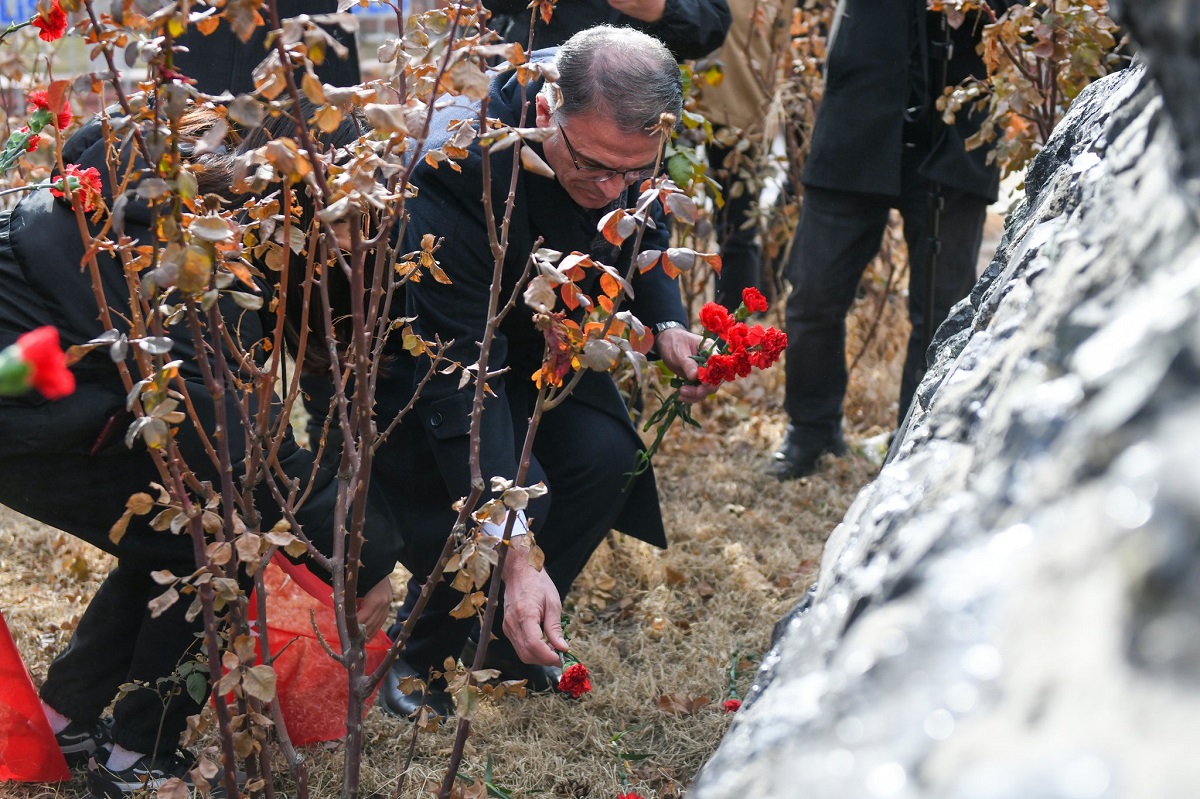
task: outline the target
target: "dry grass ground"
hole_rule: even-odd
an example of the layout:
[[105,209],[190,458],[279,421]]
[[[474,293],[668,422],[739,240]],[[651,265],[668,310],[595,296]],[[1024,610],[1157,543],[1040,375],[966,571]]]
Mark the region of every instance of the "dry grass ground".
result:
[[[624,731],[623,750],[650,756],[629,762],[629,787],[648,799],[680,796],[726,730],[731,717],[721,711],[736,654],[736,690],[744,692],[769,641],[773,624],[801,598],[814,577],[824,541],[860,488],[873,477],[877,465],[859,453],[830,462],[814,477],[782,484],[764,472],[783,431],[781,366],[724,390],[698,414],[703,430],[676,428],[656,460],[671,548],[663,551],[614,535],[593,558],[570,597],[572,648],[592,669],[594,690],[576,702],[554,695],[504,699],[478,713],[464,770],[469,777],[481,776],[488,755],[493,759],[495,782],[519,796],[612,798],[623,791],[612,737]],[[63,646],[111,561],[87,545],[0,508],[0,605],[36,682],[44,678],[49,659]],[[884,296],[881,326],[853,374],[846,427],[852,444],[882,433],[894,425],[899,366],[903,356],[902,299]],[[393,797],[412,728],[373,709],[368,718],[369,739],[364,781],[366,790]],[[421,736],[403,795],[416,797],[425,778],[441,776],[454,733],[449,729]],[[335,746],[309,748],[314,798],[340,794],[340,753]],[[850,354],[858,352],[881,300],[885,277],[875,272],[866,282],[850,327]],[[0,796],[73,798],[83,795],[82,778],[61,786],[0,786]],[[707,696],[708,702],[689,714],[664,712],[658,708],[664,695],[687,703]]]

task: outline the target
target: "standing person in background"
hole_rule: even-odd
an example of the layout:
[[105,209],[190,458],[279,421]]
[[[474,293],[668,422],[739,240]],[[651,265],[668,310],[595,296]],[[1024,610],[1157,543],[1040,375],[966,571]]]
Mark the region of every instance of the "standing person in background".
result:
[[[785,407],[790,421],[772,470],[781,480],[810,475],[824,453],[843,454],[842,414],[847,381],[845,318],[864,270],[879,249],[890,209],[897,208],[903,218],[910,270],[909,315],[912,325],[902,380],[898,417],[903,419],[925,369],[927,313],[939,324],[973,285],[987,206],[998,197],[998,169],[987,164],[987,150],[965,151],[964,140],[980,128],[982,114],[960,114],[953,126],[942,125],[934,104],[944,85],[954,85],[970,75],[985,79],[987,71],[976,51],[982,23],[975,11],[950,36],[951,48],[938,45],[943,13],[928,11],[926,0],[840,0],[828,50],[825,94],[818,111],[803,179],[805,191],[787,273],[791,286],[786,308],[787,355]],[[937,221],[940,230],[932,308],[926,307],[931,222],[931,187],[939,187],[945,203]],[[991,0],[990,4],[999,14],[1014,2]]]
[[[714,128],[714,140],[705,146],[711,176],[720,184],[725,204],[714,213],[716,239],[722,259],[722,268],[716,283],[715,300],[732,312],[740,305],[743,289],[761,285],[761,255],[757,226],[751,215],[759,188],[756,180],[746,181],[740,173],[754,170],[758,154],[770,148],[770,142],[764,141],[764,120],[771,98],[766,86],[770,85],[771,45],[768,34],[754,23],[761,0],[731,0],[732,23],[727,39],[714,57],[721,62],[723,74],[720,83],[702,85],[696,109],[710,120]],[[750,139],[749,148],[737,147],[742,139]]]
[[[731,15],[727,0],[558,0],[549,22],[543,22],[539,15],[534,29],[532,50],[560,45],[577,32],[599,24],[631,27],[653,36],[665,44],[677,60],[696,59],[709,54],[722,45],[731,22]],[[530,40],[530,24],[532,17],[527,0],[483,0],[483,5],[496,16],[492,26],[508,40],[528,47]]]

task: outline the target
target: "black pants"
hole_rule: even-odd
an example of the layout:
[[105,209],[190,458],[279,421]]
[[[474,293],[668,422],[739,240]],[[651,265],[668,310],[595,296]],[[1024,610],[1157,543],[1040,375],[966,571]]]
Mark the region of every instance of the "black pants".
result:
[[138,684],[113,706],[114,740],[123,747],[138,752],[167,752],[177,747],[188,717],[203,710],[188,694],[177,669],[186,661],[193,660],[202,647],[203,625],[200,618],[191,623],[184,617],[190,602],[186,597],[154,619],[146,604],[165,590],[151,579],[148,571],[123,560],[109,573],[86,610],[67,648],[52,663],[41,691],[42,700],[71,720],[96,720],[125,684]]
[[[537,542],[546,555],[545,567],[563,598],[623,509],[628,494],[623,492],[626,472],[632,467],[638,446],[629,425],[585,403],[571,398],[543,417],[536,437],[528,485],[544,480],[551,492],[530,505],[527,513],[534,525]],[[415,627],[402,657],[419,672],[442,668],[446,656],[458,657],[467,639],[477,627],[475,619],[455,620],[447,614],[464,596],[447,585],[449,578],[438,585]],[[432,568],[455,515],[449,511],[451,501],[434,469],[426,469],[426,498],[438,504],[443,522],[433,525],[406,525],[405,541],[409,554],[404,563],[415,574],[391,632],[394,638],[414,607],[424,578]],[[493,630],[499,639],[492,642],[488,651],[515,658],[512,646],[502,634],[503,613],[500,607]],[[418,425],[401,425],[407,435],[422,434]],[[422,479],[414,473],[405,479]],[[525,434],[519,429],[518,445]],[[510,403],[520,402],[510,394]]]
[[[926,368],[924,332],[926,313],[929,187],[906,158],[903,194],[897,197],[807,187],[787,273],[791,286],[786,308],[787,355],[785,404],[795,442],[820,446],[831,443],[840,430],[848,376],[845,349],[845,317],[852,304],[862,275],[871,260],[878,252],[891,207],[901,212],[910,265],[909,316],[912,326],[902,378],[898,415],[902,420]],[[947,191],[940,221],[941,249],[937,265],[933,317],[939,325],[956,302],[966,296],[974,284],[987,200],[961,191]]]
[[743,289],[761,286],[761,250],[757,240],[757,226],[753,224],[749,215],[757,194],[744,183],[740,183],[740,192],[735,188],[740,182],[736,171],[732,174],[722,166],[732,150],[714,143],[708,144],[708,158],[709,164],[721,186],[725,205],[715,212],[714,217],[717,239],[722,260],[722,268],[716,283],[716,301],[732,311],[739,306]]
[[181,662],[192,658],[203,623],[184,619],[190,600],[185,597],[157,618],[152,618],[146,604],[165,590],[149,577],[151,570],[168,569],[178,575],[190,574],[195,568],[191,538],[150,530],[147,517],[135,517],[119,547],[107,540],[110,527],[120,516],[128,497],[160,479],[144,449],[129,450],[123,445],[124,425],[118,426],[111,442],[104,441],[96,454],[90,454],[107,417],[123,408],[123,395],[81,381],[76,393],[58,402],[37,404],[26,400],[0,401],[0,503],[76,536],[118,556],[118,564],[105,579],[81,619],[68,646],[51,664],[40,694],[46,703],[72,720],[87,723],[96,720],[127,682],[144,686],[125,694],[114,706],[114,741],[135,752],[166,752],[176,747],[187,717],[202,709],[172,678]]

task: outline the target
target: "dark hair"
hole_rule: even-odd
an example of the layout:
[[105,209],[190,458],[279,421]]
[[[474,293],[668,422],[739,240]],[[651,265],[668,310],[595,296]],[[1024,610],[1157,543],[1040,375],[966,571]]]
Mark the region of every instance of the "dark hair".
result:
[[600,25],[578,32],[560,46],[555,59],[561,101],[550,104],[556,115],[567,117],[596,112],[613,120],[621,130],[630,133],[644,131],[657,125],[663,113],[671,113],[678,121],[682,108],[682,86],[678,64],[665,45],[653,37],[631,28]]

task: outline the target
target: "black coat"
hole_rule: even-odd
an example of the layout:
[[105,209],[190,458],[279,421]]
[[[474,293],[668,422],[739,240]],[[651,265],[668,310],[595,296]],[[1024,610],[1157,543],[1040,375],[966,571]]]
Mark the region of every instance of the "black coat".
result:
[[[175,55],[174,61],[177,71],[195,80],[198,90],[216,95],[226,90],[236,94],[253,91],[252,71],[268,54],[266,40],[269,24],[260,25],[245,43],[241,42],[223,19],[216,31],[206,36],[192,26],[177,40],[177,44],[188,49]],[[324,27],[332,37],[348,49],[347,57],[339,58],[329,49],[323,63],[315,67],[318,76],[323,82],[336,86],[350,86],[361,82],[356,37],[337,25]],[[334,13],[337,9],[336,0],[279,0],[279,12],[282,20],[303,14],[314,15]]]
[[[842,0],[827,58],[825,93],[819,106],[802,183],[828,189],[898,196],[901,188],[901,155],[905,139],[905,108],[920,106],[924,115],[908,132],[918,131],[918,146],[930,149],[929,116],[940,91],[938,65],[931,62],[929,43],[938,14],[925,11],[926,0]],[[938,136],[920,172],[928,179],[995,201],[998,189],[998,168],[986,165],[987,148],[966,151],[962,142],[979,129],[983,115],[960,113],[953,128],[937,124]],[[951,32],[954,46],[945,85],[954,85],[969,76],[986,78],[986,70],[975,48],[980,38],[974,16],[969,16],[965,24]],[[1017,3],[1006,0],[991,0],[998,13]]]
[[[446,354],[465,366],[476,362],[486,320],[487,298],[493,270],[482,203],[482,157],[478,146],[472,146],[458,173],[444,164],[437,170],[422,162],[412,177],[420,193],[410,204],[403,251],[417,250],[423,233],[445,236],[437,257],[454,283],[442,284],[428,276],[407,286],[407,316],[417,318],[414,327],[426,340],[456,341]],[[421,392],[414,416],[405,422],[404,446],[388,444],[375,458],[378,468],[397,476],[394,490],[409,495],[394,512],[419,528],[445,516],[445,506],[418,510],[435,493],[454,499],[469,494],[468,432],[474,385],[460,388],[458,372],[434,377]],[[496,475],[515,478],[532,385],[531,376],[541,365],[545,339],[532,323],[532,311],[520,299],[504,321],[490,353],[490,370],[509,369],[489,382],[496,394],[484,406],[481,449],[482,473],[486,481]],[[593,253],[600,261],[620,267],[628,263],[629,251],[619,254],[595,230],[601,212],[589,212],[576,205],[558,182],[521,170],[517,182],[502,297],[508,297],[538,237],[545,237],[542,246],[568,253],[574,250]],[[635,297],[624,305],[646,324],[687,320],[676,283],[658,268],[634,278]],[[635,481],[616,528],[656,545],[666,546],[652,471]],[[397,351],[395,366],[378,390],[381,425],[409,401],[427,365],[399,352],[398,335],[388,345]],[[636,436],[626,407],[608,373],[586,372],[572,397],[618,420],[630,437]],[[508,124],[516,124],[521,110],[521,88],[511,73],[492,82],[488,112]],[[503,214],[513,156],[512,148],[493,156],[491,189],[498,217]],[[462,103],[436,114],[429,149],[438,148],[446,138],[446,121],[474,117],[479,111]],[[648,231],[643,249],[665,249],[668,227],[660,221],[659,229]],[[534,98],[538,85],[528,86],[528,115],[520,124],[534,126]],[[414,487],[417,480],[432,480],[440,490],[422,491]],[[618,201],[625,207],[633,204],[635,189]],[[587,443],[563,441],[562,448]],[[567,413],[566,405],[549,413]]]
[[[130,495],[161,479],[140,439],[129,450],[122,440],[132,417],[125,412],[125,390],[114,364],[103,349],[85,355],[72,369],[77,379],[77,392],[61,401],[47,402],[34,393],[21,397],[0,398],[0,502],[150,569],[192,562],[190,539],[149,529],[151,515],[135,517],[120,545],[113,545],[107,535]],[[79,269],[85,253],[73,211],[44,188],[26,197],[0,223],[0,348],[13,342],[21,333],[44,324],[57,326],[64,347],[85,343],[104,332],[88,272]],[[180,372],[204,429],[212,433],[216,426],[216,405],[204,383],[190,333],[182,323],[167,329],[174,343],[169,357],[181,360]],[[393,522],[381,505],[373,505],[360,585],[365,591],[392,571],[399,546]],[[331,552],[331,521],[338,484],[332,471],[318,468],[309,499],[297,515],[306,532],[325,553]],[[100,124],[94,121],[75,133],[63,148],[64,161],[98,168],[110,197]],[[97,256],[106,298],[118,328],[127,333],[122,317],[129,317],[129,299],[123,266],[103,252]],[[230,331],[248,346],[262,340],[274,324],[269,314],[244,311],[225,296],[218,303]],[[217,483],[218,477],[190,421],[182,423],[176,441],[184,457],[202,479]],[[313,457],[289,436],[278,452],[284,472],[306,482],[313,470]],[[134,198],[126,205],[126,234],[142,242],[151,243],[149,207]],[[261,487],[255,500],[268,528],[280,515],[266,488]],[[236,468],[246,448],[239,424],[233,424],[228,438]],[[236,398],[230,392],[225,401],[227,418],[237,420]],[[131,355],[129,362],[133,375],[139,375]]]
[[[723,43],[732,19],[727,0],[666,0],[663,17],[655,23],[647,23],[616,11],[604,0],[559,0],[549,23],[537,19],[533,48],[538,49],[560,45],[578,31],[600,24],[633,27],[657,38],[680,60],[700,58],[716,50]],[[507,41],[528,45],[531,17],[527,0],[484,0],[484,7],[498,15],[507,15],[494,21],[493,26],[502,33]]]

